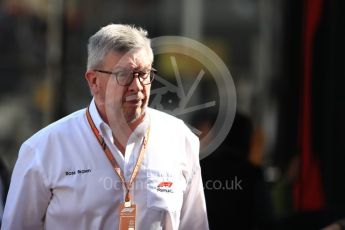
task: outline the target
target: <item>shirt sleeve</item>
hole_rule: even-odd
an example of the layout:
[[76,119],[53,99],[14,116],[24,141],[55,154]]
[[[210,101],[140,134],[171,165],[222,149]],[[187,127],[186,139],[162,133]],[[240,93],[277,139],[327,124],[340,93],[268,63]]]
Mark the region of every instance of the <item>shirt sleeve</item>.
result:
[[0,179],[0,226],[1,224],[3,213],[3,199],[2,199],[4,191],[3,190],[3,184],[1,176]]
[[184,195],[184,200],[181,212],[180,223],[179,230],[205,230],[209,229],[206,207],[204,192],[199,161],[199,141],[197,137],[188,129],[186,140],[186,151],[189,157],[188,157],[191,164],[191,171],[189,177],[187,180],[187,187],[186,191]]
[[15,230],[20,229],[24,230],[29,229],[43,229],[45,213],[47,209],[51,196],[50,189],[45,186],[46,182],[40,162],[34,149],[27,145],[23,144],[20,150],[19,155],[12,174],[11,182],[5,206],[4,214],[2,222],[2,230],[9,230],[7,229]]

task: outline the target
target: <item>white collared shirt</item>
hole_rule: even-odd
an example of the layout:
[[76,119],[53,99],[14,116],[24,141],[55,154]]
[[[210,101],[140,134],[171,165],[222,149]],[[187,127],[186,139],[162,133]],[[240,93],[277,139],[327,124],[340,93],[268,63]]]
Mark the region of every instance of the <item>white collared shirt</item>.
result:
[[[96,139],[87,121],[84,108],[46,127],[34,135],[22,145],[19,154],[13,173],[3,218],[2,229],[18,230],[23,229],[62,229],[66,230],[71,229],[118,229],[119,215],[119,204],[124,201],[125,191],[122,184]],[[90,106],[90,113],[92,118],[123,172],[126,180],[130,177],[136,162],[141,145],[142,134],[150,121],[151,130],[146,153],[131,192],[132,201],[137,207],[137,217],[136,226],[138,230],[155,229],[172,229],[199,230],[208,229],[207,215],[199,163],[199,142],[197,138],[182,121],[164,113],[151,109],[146,110],[150,118],[146,119],[135,131],[129,139],[124,157],[113,143],[111,131],[108,125],[101,119],[93,99]]]

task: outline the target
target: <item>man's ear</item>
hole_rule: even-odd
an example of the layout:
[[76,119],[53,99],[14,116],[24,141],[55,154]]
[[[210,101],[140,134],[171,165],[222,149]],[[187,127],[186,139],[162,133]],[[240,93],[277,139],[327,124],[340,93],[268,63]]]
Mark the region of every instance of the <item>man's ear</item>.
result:
[[99,85],[98,79],[95,72],[91,70],[88,70],[85,74],[85,79],[87,80],[90,90],[93,96],[94,95],[98,93]]

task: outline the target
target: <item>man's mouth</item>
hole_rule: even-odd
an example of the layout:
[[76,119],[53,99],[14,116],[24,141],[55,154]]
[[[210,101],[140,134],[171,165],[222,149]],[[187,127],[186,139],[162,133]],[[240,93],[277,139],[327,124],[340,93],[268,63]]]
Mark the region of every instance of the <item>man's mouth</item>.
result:
[[133,101],[138,101],[142,99],[137,95],[128,95],[130,96],[126,96],[125,99],[126,102]]
[[128,95],[130,96],[126,96],[125,99],[125,103],[136,104],[141,104],[144,99],[143,97],[140,97],[140,95]]

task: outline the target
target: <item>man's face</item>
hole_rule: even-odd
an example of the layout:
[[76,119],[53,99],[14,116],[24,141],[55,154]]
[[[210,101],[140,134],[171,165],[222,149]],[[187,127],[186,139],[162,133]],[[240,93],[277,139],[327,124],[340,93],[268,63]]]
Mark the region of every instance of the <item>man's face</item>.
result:
[[[129,124],[133,123],[144,116],[148,104],[151,85],[144,85],[136,75],[131,84],[127,86],[119,85],[116,76],[97,72],[98,77],[100,80],[99,102],[104,105],[106,115],[109,122],[114,118],[118,119],[119,117],[124,118],[128,125]],[[138,49],[140,50],[131,51],[125,54],[112,52],[108,53],[103,61],[102,70],[114,72],[125,71],[134,72],[138,72],[150,70],[152,66],[152,59],[146,49]],[[126,77],[131,79],[131,73]]]

